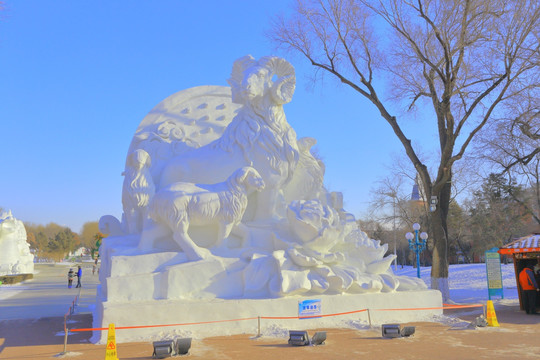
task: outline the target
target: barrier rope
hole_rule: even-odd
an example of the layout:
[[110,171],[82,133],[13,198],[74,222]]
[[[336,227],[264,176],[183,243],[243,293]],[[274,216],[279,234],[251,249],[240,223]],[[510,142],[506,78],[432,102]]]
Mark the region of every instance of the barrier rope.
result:
[[442,304],[444,305],[443,309],[448,309],[465,308],[478,307],[482,307],[485,305],[481,304],[461,305],[453,304],[452,304]]
[[[218,320],[186,323],[170,324],[149,325],[133,326],[123,326],[115,327],[116,330],[151,328],[162,327],[183,326],[207,324],[253,320],[257,319],[274,320],[282,320],[305,319],[327,317],[339,316],[357,313],[373,311],[406,311],[429,310],[438,310],[482,307],[485,306],[481,304],[461,305],[442,304],[445,306],[440,307],[418,308],[408,308],[386,309],[363,309],[345,312],[308,316],[266,316],[243,318],[236,319]],[[108,328],[81,328],[79,329],[70,329],[69,332],[75,332],[98,331],[108,330]]]
[[75,310],[75,307],[78,306],[78,303],[81,292],[81,290],[79,287],[79,293],[75,297],[73,301],[72,302],[72,306],[70,306],[67,312],[64,316],[64,348],[62,353],[59,354],[66,354],[67,352],[67,345],[68,335],[70,330],[67,327],[67,320],[70,316],[74,314]]
[[[181,326],[191,325],[208,324],[214,323],[231,322],[239,321],[252,320],[258,319],[258,317],[252,317],[250,318],[233,319],[225,320],[219,320],[199,322],[189,323],[170,324],[154,325],[131,326],[115,327],[115,330],[129,329],[148,328],[162,327]],[[70,331],[74,332],[95,331],[108,330],[108,328],[83,328],[81,329],[71,329]]]

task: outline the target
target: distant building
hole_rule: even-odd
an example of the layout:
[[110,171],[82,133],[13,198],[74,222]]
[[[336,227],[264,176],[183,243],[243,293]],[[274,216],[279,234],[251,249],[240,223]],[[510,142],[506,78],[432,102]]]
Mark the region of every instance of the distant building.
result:
[[81,247],[79,248],[73,252],[68,255],[70,256],[82,256],[89,255],[90,253],[90,251],[85,247]]
[[414,202],[418,205],[423,205],[426,201],[426,197],[424,193],[423,185],[422,180],[421,180],[419,175],[417,174],[415,178],[415,180],[414,184],[412,188],[411,199],[409,201]]

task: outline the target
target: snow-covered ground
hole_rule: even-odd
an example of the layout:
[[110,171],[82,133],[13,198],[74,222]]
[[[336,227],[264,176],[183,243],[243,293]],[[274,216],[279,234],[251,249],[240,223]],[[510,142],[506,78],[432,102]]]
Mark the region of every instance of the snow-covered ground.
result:
[[[456,303],[484,303],[489,299],[487,287],[486,268],[485,264],[482,263],[478,264],[468,264],[450,265],[449,272],[449,283],[451,300]],[[502,264],[501,267],[504,287],[503,292],[505,300],[513,300],[517,301],[518,296],[513,264]],[[25,289],[25,284],[18,284],[14,285],[0,285],[0,300],[8,298]],[[396,274],[400,275],[417,276],[417,270],[410,266],[406,266],[402,267],[398,265]],[[430,288],[430,267],[421,267],[421,277]],[[61,265],[71,266],[70,262]]]
[[[0,300],[6,299],[11,297],[19,293],[28,289],[27,283],[34,281],[34,278],[21,283],[10,285],[4,284],[0,285]],[[57,262],[56,265],[58,266],[73,267],[77,265],[74,263],[66,262]],[[38,263],[33,272],[34,277],[40,273],[40,265],[43,265],[47,263]],[[49,263],[52,264],[54,263]]]
[[[449,279],[450,297],[453,302],[466,304],[473,303],[485,303],[489,298],[487,287],[486,265],[483,262],[478,264],[462,264],[450,265],[449,270]],[[517,302],[518,297],[516,281],[514,270],[514,266],[511,262],[510,264],[501,264],[501,269],[503,280],[503,294],[505,302]],[[400,275],[417,276],[417,269],[410,266],[406,266],[402,268],[398,264],[396,274]],[[421,277],[430,288],[431,267],[421,267]],[[500,299],[497,296],[491,300]]]

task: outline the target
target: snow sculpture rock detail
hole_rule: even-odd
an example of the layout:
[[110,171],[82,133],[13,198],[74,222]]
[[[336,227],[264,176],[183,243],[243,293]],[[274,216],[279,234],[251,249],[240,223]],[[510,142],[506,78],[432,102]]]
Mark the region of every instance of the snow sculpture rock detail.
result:
[[[246,55],[234,63],[229,83],[231,88],[207,86],[185,90],[171,96],[154,108],[141,123],[132,141],[127,157],[123,195],[124,213],[122,222],[107,214],[100,221],[100,230],[111,234],[102,244],[101,297],[110,301],[127,300],[223,298],[268,298],[299,295],[382,292],[426,289],[425,285],[420,279],[395,276],[389,267],[395,255],[385,256],[388,247],[368,238],[358,227],[353,216],[344,210],[342,193],[328,192],[323,185],[325,165],[310,152],[317,140],[310,138],[297,138],[285,115],[282,105],[291,101],[295,87],[294,68],[286,60],[276,57],[264,57],[258,60]],[[107,284],[122,278],[122,294],[109,290]],[[144,294],[139,292],[141,280],[146,284]]]
[[0,275],[5,275],[26,274],[34,272],[34,262],[33,264],[34,255],[30,253],[29,243],[28,245],[26,231],[22,222],[13,217],[11,211],[0,213]]

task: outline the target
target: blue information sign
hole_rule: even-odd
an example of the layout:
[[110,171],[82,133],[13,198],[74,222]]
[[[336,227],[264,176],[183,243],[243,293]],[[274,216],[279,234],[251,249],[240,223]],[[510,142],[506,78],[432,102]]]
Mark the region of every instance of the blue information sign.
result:
[[492,296],[499,296],[504,299],[503,292],[503,287],[501,267],[500,259],[500,255],[498,252],[498,248],[495,247],[485,252],[486,269],[487,275],[488,290],[488,294],[490,301]]
[[313,299],[311,300],[307,300],[299,301],[298,306],[298,314],[299,318],[310,318],[321,317],[322,312],[321,311],[321,299]]

